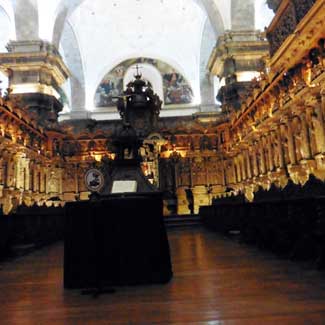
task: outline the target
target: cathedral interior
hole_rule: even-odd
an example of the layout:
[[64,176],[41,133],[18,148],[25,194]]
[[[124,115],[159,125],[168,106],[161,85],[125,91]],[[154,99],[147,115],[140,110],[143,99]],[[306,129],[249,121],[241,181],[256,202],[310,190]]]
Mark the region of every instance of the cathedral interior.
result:
[[[87,182],[87,172],[95,169],[107,174],[117,154],[114,142],[124,117],[118,105],[128,100],[128,91],[135,78],[141,78],[147,86],[147,100],[154,99],[159,107],[154,121],[136,121],[136,127],[143,131],[143,141],[137,153],[141,158],[141,170],[146,180],[163,194],[163,217],[199,215],[205,225],[215,232],[226,234],[240,230],[241,240],[277,254],[313,261],[318,268],[325,268],[325,217],[324,213],[325,177],[325,0],[36,0],[0,0],[0,219],[0,258],[7,254],[9,244],[21,245],[36,240],[42,244],[55,241],[62,235],[61,215],[66,203],[90,201],[91,191]],[[126,149],[122,157],[133,154]]]

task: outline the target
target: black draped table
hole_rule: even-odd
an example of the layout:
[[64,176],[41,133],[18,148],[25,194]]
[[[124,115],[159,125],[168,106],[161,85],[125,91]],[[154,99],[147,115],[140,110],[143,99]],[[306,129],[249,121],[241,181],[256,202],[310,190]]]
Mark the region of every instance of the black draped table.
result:
[[64,256],[64,288],[82,288],[142,284],[165,283],[172,278],[172,270],[168,240],[163,220],[162,209],[162,198],[161,193],[142,193],[123,195],[110,195],[101,200],[67,203],[65,209],[65,233]]

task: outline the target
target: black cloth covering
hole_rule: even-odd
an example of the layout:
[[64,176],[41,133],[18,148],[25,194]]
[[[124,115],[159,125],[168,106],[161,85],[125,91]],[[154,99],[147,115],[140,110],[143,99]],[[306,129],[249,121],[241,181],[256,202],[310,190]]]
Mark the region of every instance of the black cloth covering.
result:
[[84,288],[106,286],[164,283],[168,282],[172,276],[172,270],[168,240],[163,220],[162,209],[162,198],[160,193],[147,194],[111,195],[102,200],[94,201],[67,203],[65,210],[65,236],[64,259],[64,288]]

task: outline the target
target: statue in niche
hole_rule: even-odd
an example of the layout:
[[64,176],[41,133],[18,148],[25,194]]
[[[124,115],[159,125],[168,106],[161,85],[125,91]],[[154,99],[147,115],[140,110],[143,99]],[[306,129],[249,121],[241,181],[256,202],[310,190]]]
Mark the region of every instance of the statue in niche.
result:
[[54,138],[56,139],[53,139],[52,146],[53,155],[60,155],[60,145],[58,139]]
[[180,186],[189,186],[190,184],[190,165],[188,159],[181,159],[178,165],[178,178],[179,178],[178,182]]
[[225,171],[226,173],[226,179],[228,184],[234,184],[235,182],[236,177],[235,176],[235,171],[233,161],[226,161]]
[[273,138],[272,139],[272,143],[274,158],[274,163],[276,168],[279,168],[281,164],[280,163],[280,158],[279,151],[282,150],[281,145],[275,137]]
[[281,140],[283,149],[284,162],[286,166],[287,165],[290,164],[290,160],[288,144],[288,139],[286,134],[282,134],[281,136]]
[[68,168],[65,173],[63,178],[64,184],[65,185],[63,185],[66,192],[74,192],[76,188],[75,179],[75,174],[74,174],[76,171],[72,169],[72,167]]
[[297,117],[295,117],[293,121],[293,137],[295,146],[295,150],[297,161],[299,161],[305,157],[305,154],[303,148],[303,143],[302,128],[300,119]]
[[190,136],[188,138],[188,142],[189,150],[194,151],[195,151],[195,146],[193,138]]
[[88,143],[88,148],[87,146],[88,151],[92,151],[96,150],[96,142],[92,140]]
[[162,159],[160,162],[160,188],[165,191],[171,195],[175,195],[175,165],[171,160],[167,159]]
[[48,182],[48,192],[51,193],[58,193],[59,191],[59,176],[57,172],[53,171],[50,174],[50,176]]
[[193,185],[202,185],[206,183],[204,165],[202,161],[200,161],[196,160],[193,165]]
[[316,112],[313,112],[315,113],[311,114],[311,121],[312,119],[311,130],[312,134],[315,141],[316,149],[317,147],[316,152],[323,152],[325,149],[324,128],[323,124],[318,116]]
[[200,142],[200,151],[211,150],[212,150],[212,144],[210,138],[207,136],[205,135],[201,137]]

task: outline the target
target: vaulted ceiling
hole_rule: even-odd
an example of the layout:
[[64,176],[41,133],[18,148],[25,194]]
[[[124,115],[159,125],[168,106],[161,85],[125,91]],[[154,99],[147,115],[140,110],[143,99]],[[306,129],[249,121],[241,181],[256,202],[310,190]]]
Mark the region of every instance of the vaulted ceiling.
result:
[[[73,107],[77,109],[82,108],[92,109],[94,93],[103,76],[115,66],[124,60],[141,56],[162,60],[181,72],[190,83],[199,102],[200,99],[200,85],[206,64],[218,35],[231,28],[264,27],[270,19],[270,14],[263,0],[0,0],[0,51],[4,51],[6,43],[11,39],[23,40],[40,38],[52,42],[58,46],[72,74],[71,79],[66,89]],[[255,22],[254,6],[259,9]]]

